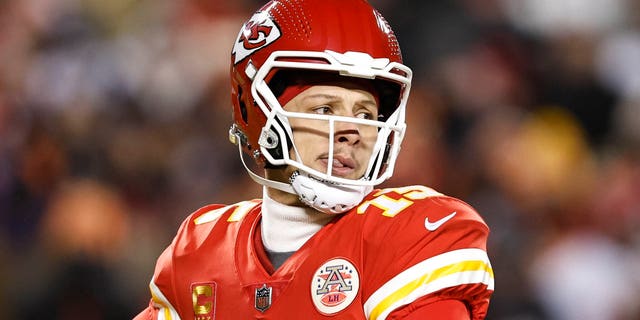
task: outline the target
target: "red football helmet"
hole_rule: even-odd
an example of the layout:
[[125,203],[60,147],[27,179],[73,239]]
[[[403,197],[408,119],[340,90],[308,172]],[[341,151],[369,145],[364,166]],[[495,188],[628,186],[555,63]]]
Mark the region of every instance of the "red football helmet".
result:
[[[272,0],[255,13],[243,26],[233,47],[231,58],[231,95],[233,107],[234,123],[230,131],[230,140],[237,144],[259,164],[269,167],[290,165],[318,179],[335,184],[348,185],[372,186],[380,183],[391,176],[405,128],[405,109],[410,87],[412,71],[403,64],[400,49],[396,38],[386,20],[364,0]],[[354,119],[355,124],[378,126],[378,141],[375,146],[364,177],[353,180],[332,176],[330,167],[325,173],[314,170],[289,155],[291,149],[295,151],[291,129],[288,124],[288,118],[296,117],[295,113],[284,111],[278,100],[278,96],[286,85],[287,74],[301,74],[311,77],[328,73],[340,78],[371,81],[379,98],[379,113],[383,116],[378,120]],[[343,120],[330,119],[334,116],[317,115],[317,118],[330,122]]]

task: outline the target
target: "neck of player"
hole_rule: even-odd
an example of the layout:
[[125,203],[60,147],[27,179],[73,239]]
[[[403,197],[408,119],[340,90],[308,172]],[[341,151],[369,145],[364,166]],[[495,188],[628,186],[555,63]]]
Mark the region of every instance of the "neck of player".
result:
[[335,216],[325,214],[303,204],[298,201],[295,196],[281,191],[264,187],[263,192],[261,230],[263,244],[266,250],[272,252],[295,252],[308,240],[325,225],[332,220]]

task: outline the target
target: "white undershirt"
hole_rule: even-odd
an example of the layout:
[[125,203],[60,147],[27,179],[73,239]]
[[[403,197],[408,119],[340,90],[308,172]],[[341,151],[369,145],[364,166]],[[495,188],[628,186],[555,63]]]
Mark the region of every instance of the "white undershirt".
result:
[[308,207],[301,207],[285,205],[270,198],[265,187],[263,193],[261,232],[263,244],[265,249],[270,252],[295,252],[318,231],[335,217],[318,211]]

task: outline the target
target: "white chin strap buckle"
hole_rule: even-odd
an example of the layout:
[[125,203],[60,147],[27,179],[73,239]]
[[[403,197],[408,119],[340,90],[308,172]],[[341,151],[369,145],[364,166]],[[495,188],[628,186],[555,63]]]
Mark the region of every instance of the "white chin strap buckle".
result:
[[361,203],[362,199],[374,188],[370,186],[342,185],[320,180],[312,176],[295,171],[290,178],[290,182],[295,192],[303,203],[319,211],[329,214],[338,214],[346,212]]

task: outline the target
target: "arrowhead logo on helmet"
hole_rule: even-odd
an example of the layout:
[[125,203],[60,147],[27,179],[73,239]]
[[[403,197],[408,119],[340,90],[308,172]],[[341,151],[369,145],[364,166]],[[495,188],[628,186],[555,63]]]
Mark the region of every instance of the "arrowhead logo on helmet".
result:
[[232,53],[234,56],[234,63],[235,65],[254,52],[268,45],[278,39],[281,35],[281,31],[266,11],[265,11],[255,13],[252,17],[243,27],[240,31],[234,45]]

